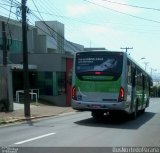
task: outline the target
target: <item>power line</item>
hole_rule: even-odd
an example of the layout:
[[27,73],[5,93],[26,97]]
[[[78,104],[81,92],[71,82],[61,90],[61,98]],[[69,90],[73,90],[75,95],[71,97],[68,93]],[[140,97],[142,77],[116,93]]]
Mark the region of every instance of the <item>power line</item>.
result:
[[[79,48],[68,41],[66,41],[66,39],[56,31],[48,25],[44,20],[41,14],[39,11],[38,7],[36,5],[35,3],[34,0],[31,1],[34,3],[34,5],[36,8],[40,16],[41,16],[42,19],[41,21],[43,22],[44,25],[47,27],[48,30],[51,34],[52,35],[51,31],[55,33],[61,38],[65,41],[70,44],[71,46],[75,48],[72,48],[74,50],[77,48],[77,50],[79,50]],[[55,39],[54,36],[52,36]],[[70,47],[69,45],[68,47]],[[63,48],[63,46],[62,47]],[[33,14],[33,13],[32,14]],[[51,30],[51,31],[50,30]],[[58,40],[57,40],[58,41]]]
[[[0,3],[0,5],[6,6],[10,7],[10,4],[8,4]],[[16,7],[18,6],[13,6],[12,4],[12,7]]]
[[[11,14],[13,14],[17,16],[17,14],[16,13],[12,11],[12,8],[16,8],[16,10],[18,6],[20,9],[20,3],[15,2],[15,0],[7,0],[9,1],[6,0],[5,3],[5,5],[0,5],[0,7],[6,11],[6,10],[9,11],[9,15],[5,15],[5,16],[9,16],[8,19],[12,18],[11,17]],[[2,1],[4,0],[0,0]],[[8,8],[9,6],[10,8]],[[7,6],[7,7],[6,8],[6,6]],[[13,16],[12,17],[13,19]]]
[[[83,20],[85,21],[81,20],[78,19],[74,18],[73,18],[66,16],[58,15],[51,13],[44,12],[40,11],[40,13],[48,15],[55,16],[60,18],[64,18],[65,19],[70,20],[81,23],[91,25],[95,25],[100,26],[105,24],[98,23],[90,22]],[[145,27],[148,26],[150,27],[150,25],[141,25],[139,24],[140,25],[136,24],[123,23],[113,22],[109,22],[111,21],[107,22],[103,22],[103,23],[110,24],[118,25],[127,26],[135,26],[133,27],[138,26],[144,27],[145,26]],[[38,12],[35,10],[30,10],[33,12]],[[159,26],[155,26],[153,27],[158,27],[159,29]]]
[[160,21],[158,21],[154,20],[141,17],[140,17],[130,14],[119,11],[118,11],[114,9],[108,8],[110,7],[103,6],[97,3],[92,2],[87,0],[83,0],[94,5],[107,9],[111,11],[112,11],[122,14],[132,17],[143,20],[151,22],[158,23],[160,24]]
[[[82,23],[86,24],[95,25],[101,25],[103,24],[98,24],[87,22],[89,21],[84,21],[76,19],[74,19],[70,17],[66,16],[58,15],[51,13],[44,12],[40,12],[40,13],[53,16],[61,18],[70,20]],[[33,10],[30,11],[37,12],[39,11]]]
[[[125,26],[132,26],[134,29],[133,28],[134,31],[130,31],[132,32],[136,31],[134,30],[138,31],[139,33],[139,31],[147,33],[150,32],[159,32],[159,30],[152,31],[150,30],[144,30],[144,28],[142,29],[135,29],[135,27],[136,26],[142,26],[146,28],[147,25],[138,25],[134,24],[122,23],[106,22],[106,23],[111,24],[118,25],[122,26],[120,25]],[[53,15],[58,17],[74,21],[79,22],[85,24],[96,25],[100,26],[98,25],[103,25],[99,23],[97,24],[96,22],[96,24],[92,22],[88,22],[76,19],[73,19],[70,17],[60,15],[56,15],[52,13],[47,13],[47,14],[52,15],[53,17]],[[19,17],[20,17],[22,16],[15,14],[12,10],[12,14],[14,14]],[[9,11],[8,9],[2,6],[0,6],[2,8]],[[31,10],[33,12],[37,12],[39,11]],[[42,13],[46,14],[46,13],[47,12],[39,12]],[[16,6],[11,5],[14,7]],[[20,3],[16,4],[19,5],[19,4]],[[129,30],[128,27],[127,30]],[[129,29],[131,30],[133,30],[131,29]]]
[[10,10],[12,10],[12,6],[13,0],[11,0],[11,3],[9,15],[7,22],[8,29],[11,40],[11,44],[10,45],[12,44],[12,36],[9,24],[8,25],[10,18],[10,16],[12,11]]
[[37,10],[37,11],[42,19],[43,22],[46,26],[48,30],[54,39],[55,39],[50,30],[46,24],[46,23],[43,18],[40,12],[39,11],[38,7],[37,6],[34,1],[35,0],[32,0],[33,3]]
[[140,6],[127,4],[125,3],[121,3],[113,1],[107,0],[103,0],[101,1],[106,1],[106,2],[115,4],[127,6],[137,8],[151,10],[156,11],[160,11],[160,9],[155,8],[147,7]]
[[[67,41],[66,40],[65,38],[52,28],[47,24],[45,23],[47,22],[43,21],[33,13],[31,11],[32,16],[33,15],[46,26],[53,32],[55,33],[61,38],[67,42],[67,44],[69,44],[68,47],[72,49],[73,49],[74,53],[76,50],[75,49],[79,50],[79,49],[75,44],[74,46],[71,42]],[[53,36],[51,37],[55,39]]]
[[[39,11],[40,12],[39,13],[43,14],[47,14],[53,16],[54,16],[65,19],[70,20],[81,23],[91,25],[96,25],[98,26],[105,25],[100,23],[101,22],[97,23],[93,23],[93,21],[90,22],[86,21],[80,20],[66,16],[58,15],[52,13],[42,12],[44,11]],[[146,29],[147,25],[142,25],[132,24],[124,23],[110,22],[105,22],[106,24],[110,24],[124,26],[132,26],[135,30],[139,32],[139,31],[146,32],[144,33],[153,32],[150,30],[146,30],[144,31],[144,28],[142,29],[135,29],[135,26],[141,26],[145,27]],[[38,11],[37,10],[29,9],[33,12],[38,12]],[[159,30],[155,30],[155,32],[159,32]],[[12,14],[15,14],[13,12],[12,10]],[[20,15],[19,17],[21,17]],[[128,31],[128,28],[127,29]]]
[[[73,50],[75,52],[77,50],[79,50],[79,48],[71,43],[72,42],[67,41],[64,37],[60,35],[54,30],[46,24],[46,26],[56,33],[58,35],[63,39],[66,41],[66,46],[67,46]],[[16,13],[10,10],[9,10],[2,6],[0,6],[2,8],[6,10],[19,17],[21,17],[21,15],[19,15]],[[41,28],[37,26],[34,26],[41,30],[48,35],[55,39],[53,36],[53,35],[50,34],[45,31]],[[43,22],[45,22],[40,19],[40,18],[36,17],[37,19]],[[35,14],[31,12],[32,15],[36,16],[37,15],[33,15]],[[34,24],[30,22],[33,26]]]
[[[41,7],[39,8],[46,10],[46,12],[51,13],[52,11],[52,20],[53,18],[53,14],[55,14],[55,13],[60,15],[64,13],[62,12],[60,12],[60,10],[56,8],[56,5],[54,5],[54,1],[50,1],[48,0],[48,3],[46,3],[42,0],[37,0],[37,4]],[[67,35],[68,37],[70,33],[73,33],[73,27],[70,26],[70,23],[68,24],[67,25],[68,21],[65,25],[65,31],[69,32],[68,33]],[[58,17],[58,21],[62,21],[61,22],[64,23],[64,21],[66,18],[63,18],[64,19],[63,21],[62,18],[62,17],[57,16],[55,17]],[[52,3],[52,5],[49,4]]]
[[[140,32],[146,34],[153,32],[152,33],[152,34],[157,35],[158,35],[160,31],[158,30],[160,29],[155,30],[155,32],[150,29],[151,27],[151,25],[139,25],[126,23],[122,22],[124,23],[116,23],[108,21],[108,19],[104,19],[107,17],[105,16],[102,17],[102,13],[99,17],[95,17],[99,19],[100,19],[101,16],[103,20],[104,20],[103,25],[101,21],[97,23],[95,21],[95,24],[93,19],[91,20],[86,19],[88,20],[86,21],[82,19],[76,18],[74,18],[67,16],[62,15],[62,13],[60,14],[55,12],[54,14],[53,11],[56,8],[51,9],[44,3],[45,4],[41,3],[37,3],[42,5],[41,7],[40,5],[41,10],[40,13],[42,14],[46,14],[52,16],[53,19],[53,16],[58,17],[60,20],[61,21],[64,23],[69,23],[67,24],[65,24],[65,29],[67,30],[68,35],[67,33],[67,38],[71,32],[72,34],[73,32],[73,28],[77,26],[73,26],[74,23],[68,22],[68,20],[71,21],[71,20],[75,22],[78,22],[84,24],[100,26],[104,26],[105,23],[109,25],[109,24],[113,24],[113,26],[117,26],[114,28],[118,29],[116,27],[122,26],[122,28],[128,31],[134,33],[132,32],[136,33],[134,32],[138,33]],[[31,11],[36,13],[37,11],[32,8],[32,10]],[[143,28],[136,28],[136,26],[140,26]],[[72,30],[69,30],[69,28],[68,24],[70,25],[70,29]],[[44,9],[43,11],[43,7],[45,7],[46,11]],[[102,9],[100,11],[98,10],[99,13]],[[125,28],[125,27],[127,26],[127,28]],[[131,27],[128,27],[129,25]],[[159,29],[158,25],[157,26]],[[153,28],[153,25],[152,26]]]
[[[14,0],[14,3],[17,4],[22,5],[22,3],[17,0]],[[11,1],[13,0],[8,0]],[[27,1],[28,0],[26,0],[26,1]]]
[[[53,14],[55,13],[49,13],[51,12],[52,12],[53,9],[52,8],[50,11],[48,7],[47,10],[47,12],[39,11],[40,10],[36,11],[38,10],[29,9],[33,12],[38,12],[39,13],[53,16],[66,19],[82,23],[86,24],[97,25],[103,25],[99,23],[97,24],[98,23],[88,22],[88,18],[87,21],[85,21],[79,20],[74,18],[74,19],[70,17],[61,15]],[[140,7],[141,9],[141,6],[132,5],[121,3],[115,2],[108,0],[101,0],[104,1],[112,3],[116,3],[120,5],[126,5],[136,7]],[[130,24],[119,23],[107,22],[105,23],[116,24],[124,25],[128,25]],[[20,3],[16,0],[15,1],[17,2],[13,2],[17,5],[15,6],[11,6],[13,7],[17,7],[18,4],[22,4]],[[147,26],[145,25],[130,25],[133,26]],[[156,7],[155,10],[159,10],[160,12],[160,9],[156,9]],[[154,9],[155,8],[150,8],[150,9]],[[9,6],[11,5],[6,5]],[[148,7],[143,7],[146,8]],[[12,0],[8,0],[10,1]],[[85,1],[87,0],[83,0]],[[44,4],[45,6],[45,3]],[[49,12],[48,11],[49,10]]]
[[[44,2],[46,1],[41,0],[37,0],[37,3],[40,7],[41,5],[41,11],[42,9],[47,11],[44,12],[52,13],[52,15],[53,13],[52,17],[51,21],[53,18],[53,14],[55,17],[54,13],[55,14],[57,14],[56,17],[58,18],[58,21],[62,21],[60,22],[65,23],[65,31],[67,34],[67,38],[71,37],[70,38],[71,42],[72,40],[71,35],[75,32],[73,31],[77,32],[77,26],[73,25],[74,23],[71,22],[67,20],[67,21],[65,20],[69,18],[64,18],[66,17],[63,18],[61,15],[65,12],[63,11],[64,12],[60,11],[59,7],[58,9],[56,3],[54,6],[54,2],[55,1],[51,0],[47,3]],[[88,18],[87,21],[90,21]],[[75,19],[71,19],[71,18],[69,19],[73,20]],[[52,3],[52,5],[49,4]],[[78,22],[80,22],[79,20]],[[92,20],[93,22],[93,19]]]
[[[77,51],[75,49],[79,50],[79,48],[71,43],[67,41],[66,40],[63,36],[61,36],[58,32],[55,31],[54,29],[53,29],[48,25],[46,23],[44,23],[44,21],[41,20],[37,17],[37,19],[42,22],[45,26],[47,26],[49,29],[56,33],[59,36],[68,43],[66,45],[70,48],[75,52]],[[35,25],[35,27],[36,27],[41,30],[46,34],[49,36],[55,39],[51,33],[50,34],[43,30],[42,28],[39,27],[40,27]],[[60,42],[60,39],[59,42]],[[71,44],[69,45],[69,44]],[[72,45],[70,46],[70,45]],[[32,14],[33,15],[33,14]],[[30,23],[31,23],[31,22]],[[58,41],[58,40],[57,40]]]
[[[9,6],[10,7],[11,2],[13,6],[11,7],[17,7],[17,5],[21,5],[21,3],[20,3],[16,0],[12,1],[14,0],[7,0],[9,1],[5,0],[0,0],[5,2],[5,5],[4,3],[0,3],[4,6]],[[15,3],[15,1],[16,1],[16,2]]]

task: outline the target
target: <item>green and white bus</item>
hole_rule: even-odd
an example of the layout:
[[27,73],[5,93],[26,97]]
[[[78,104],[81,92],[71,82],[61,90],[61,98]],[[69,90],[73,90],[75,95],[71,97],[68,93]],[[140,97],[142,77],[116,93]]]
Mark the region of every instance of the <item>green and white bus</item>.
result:
[[143,69],[125,52],[103,51],[93,51],[89,52],[78,52],[75,54],[73,67],[72,84],[72,108],[78,110],[87,111],[91,111],[94,118],[99,118],[109,113],[110,114],[120,112],[124,112],[131,115],[133,119],[136,118],[138,111],[144,112],[146,107],[150,106],[149,105],[150,87],[152,83],[152,80],[148,73]]

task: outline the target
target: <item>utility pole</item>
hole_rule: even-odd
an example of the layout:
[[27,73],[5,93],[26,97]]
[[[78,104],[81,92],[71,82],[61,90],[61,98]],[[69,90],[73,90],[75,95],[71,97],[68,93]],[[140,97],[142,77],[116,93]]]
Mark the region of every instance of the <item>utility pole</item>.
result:
[[126,48],[121,47],[121,49],[125,49],[127,54],[128,50],[129,49],[133,49],[133,47],[129,48],[131,47],[124,47]]
[[5,23],[3,20],[2,25],[2,33],[3,43],[2,47],[3,51],[3,65],[6,66],[7,64],[7,43],[6,32],[5,27]]
[[24,79],[24,114],[26,117],[30,117],[30,108],[29,93],[29,81],[28,66],[28,54],[27,39],[27,30],[26,15],[27,10],[26,1],[28,0],[22,0],[22,32],[23,48],[23,63]]

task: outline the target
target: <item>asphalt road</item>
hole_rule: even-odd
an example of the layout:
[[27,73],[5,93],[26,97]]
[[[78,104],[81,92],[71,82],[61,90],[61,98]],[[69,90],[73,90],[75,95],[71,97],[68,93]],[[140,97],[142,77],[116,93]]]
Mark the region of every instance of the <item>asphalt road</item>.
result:
[[99,121],[94,120],[91,116],[90,112],[77,112],[73,114],[70,114],[63,116],[52,117],[44,119],[33,121],[35,122],[29,121],[26,123],[3,127],[0,127],[0,146],[25,147],[106,147],[139,146],[144,147],[149,146],[154,147],[160,146],[160,99],[151,99],[150,106],[144,114],[139,115],[136,120],[130,120],[120,116],[113,118],[109,117]]

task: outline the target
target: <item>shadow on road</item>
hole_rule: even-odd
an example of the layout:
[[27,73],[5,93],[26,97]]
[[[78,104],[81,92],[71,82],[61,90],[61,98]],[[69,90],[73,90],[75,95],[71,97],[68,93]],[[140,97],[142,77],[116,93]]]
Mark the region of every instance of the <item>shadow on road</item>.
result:
[[129,119],[131,118],[124,116],[126,115],[109,116],[109,115],[105,117],[102,119],[96,120],[98,119],[90,118],[86,119],[75,122],[75,124],[81,125],[84,126],[101,127],[105,128],[109,128],[126,129],[137,129],[139,128],[153,118],[156,113],[148,112],[143,113],[145,114],[139,114],[139,116],[134,120]]

